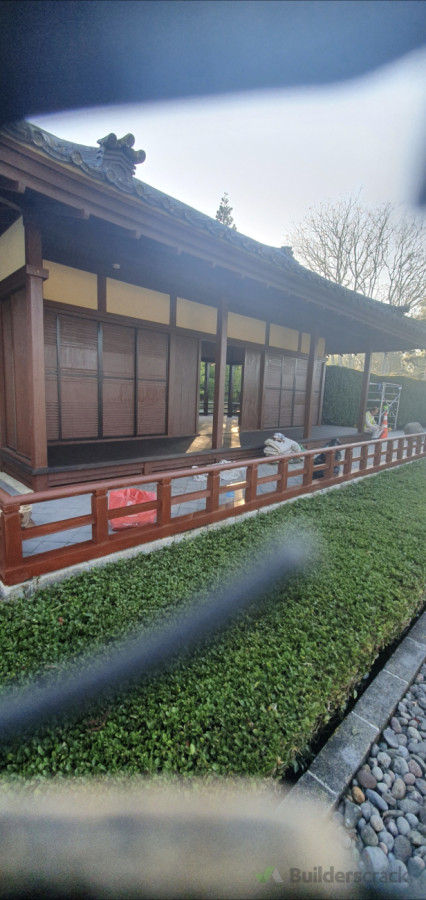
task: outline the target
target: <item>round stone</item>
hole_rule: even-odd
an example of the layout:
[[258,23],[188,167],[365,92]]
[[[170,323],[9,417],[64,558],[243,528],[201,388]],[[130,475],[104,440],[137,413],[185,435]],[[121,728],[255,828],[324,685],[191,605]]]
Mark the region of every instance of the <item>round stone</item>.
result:
[[408,832],[409,832],[411,827],[407,820],[403,817],[401,816],[397,818],[396,823],[399,834],[406,836]]
[[408,740],[406,734],[402,733],[397,735],[398,744],[401,746],[406,746],[408,742]]
[[370,823],[371,827],[377,832],[381,832],[384,828],[384,824],[380,816],[376,814],[371,816]]
[[379,782],[376,786],[376,790],[383,794],[387,793],[389,786],[386,782],[382,781],[383,782]]
[[370,753],[371,757],[376,758],[379,752],[379,749],[376,743],[371,748]]
[[406,836],[400,835],[395,839],[393,851],[396,858],[405,862],[411,855],[411,844],[409,840]]
[[407,790],[405,782],[401,778],[397,778],[394,783],[392,787],[391,792],[395,799],[400,800],[404,798],[406,794],[406,790]]
[[395,734],[397,734],[401,733],[401,725],[397,717],[393,717],[390,722],[390,725]]
[[[379,766],[375,765],[372,769],[372,775],[373,775],[377,782],[381,782],[383,779],[384,774],[382,770]],[[368,785],[369,788],[372,785]]]
[[415,815],[411,813],[406,813],[405,817],[409,823],[411,828],[416,828],[419,823],[419,820],[416,815]]
[[361,817],[358,822],[357,824],[357,828],[361,831],[365,826],[367,823],[366,819],[363,817]]
[[423,774],[423,771],[419,764],[413,759],[411,759],[408,763],[408,768],[409,772],[415,776],[417,778],[421,778]]
[[403,776],[403,779],[406,785],[413,786],[416,780],[415,775],[410,772],[407,773],[407,774]]
[[361,833],[361,837],[363,842],[365,846],[373,847],[377,846],[379,842],[377,834],[370,824],[367,824]]
[[383,733],[383,737],[389,747],[396,749],[399,745],[395,734],[391,728],[386,728]]
[[409,829],[411,830],[407,833],[407,837],[410,841],[413,847],[417,847],[426,846],[426,839],[418,830],[414,829]]
[[385,843],[381,842],[380,841],[378,846],[386,855],[387,856],[389,851],[388,848]]
[[408,773],[409,771],[408,763],[405,759],[400,756],[395,756],[391,764],[392,769],[395,774],[402,776]]
[[385,769],[388,769],[391,763],[391,758],[388,753],[384,751],[379,751],[377,757],[377,761],[380,766]]
[[393,859],[389,861],[389,883],[398,886],[407,886],[408,876],[407,869],[404,862],[398,859],[393,858]]
[[410,858],[407,863],[407,868],[409,876],[417,878],[421,875],[425,868],[425,863],[423,859],[419,856],[415,856]]
[[374,811],[372,804],[367,800],[368,801],[364,801],[361,805],[362,814],[364,818],[368,821],[369,821]]
[[424,779],[418,778],[415,783],[417,790],[424,796],[426,796],[426,782]]
[[405,799],[400,800],[399,803],[400,809],[405,813],[411,813],[416,815],[420,808],[418,802],[410,799]]
[[392,850],[394,845],[394,837],[385,829],[378,833],[379,843],[380,847],[380,843],[384,843],[388,850]]
[[368,767],[364,767],[357,772],[357,779],[362,788],[367,788],[374,789],[377,784],[377,780],[374,776],[371,771]]
[[389,863],[386,855],[381,848],[368,846],[364,850],[362,854],[362,861],[364,864],[366,871],[377,873],[387,872],[389,867]]
[[386,821],[386,829],[389,833],[391,836],[396,837],[399,833],[397,826],[394,820],[390,819]]
[[359,805],[354,804],[349,800],[345,800],[344,820],[344,824],[346,828],[350,829],[354,828],[361,817],[362,816],[362,812]]
[[416,741],[421,742],[421,736],[417,728],[409,725],[407,729],[407,733],[409,737]]
[[354,786],[351,791],[353,799],[357,804],[362,804],[365,800],[365,796],[362,790],[358,786]]
[[382,811],[388,810],[388,803],[384,800],[380,794],[370,789],[366,789],[366,795],[368,799],[374,806]]

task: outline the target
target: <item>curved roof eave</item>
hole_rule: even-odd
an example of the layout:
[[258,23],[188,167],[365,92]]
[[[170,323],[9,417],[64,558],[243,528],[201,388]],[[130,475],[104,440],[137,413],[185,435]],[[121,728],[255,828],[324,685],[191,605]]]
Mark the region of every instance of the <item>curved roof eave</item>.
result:
[[[316,288],[320,290],[321,296],[318,301],[342,304],[340,312],[349,316],[356,311],[370,318],[373,326],[398,333],[402,332],[411,345],[418,340],[420,348],[426,348],[426,325],[406,316],[398,309],[334,283],[308,269],[296,261],[290,247],[272,247],[233,230],[207,215],[134,177],[134,165],[144,158],[143,151],[136,152],[131,149],[134,140],[131,134],[120,140],[111,135],[99,142],[100,148],[81,145],[59,138],[26,121],[5,127],[4,132],[19,142],[28,144],[60,163],[70,165],[95,181],[134,199],[138,199],[148,206],[215,240],[223,246],[224,242],[230,247],[264,263],[277,273],[284,272],[293,284],[297,282],[301,288],[305,287],[310,292]],[[113,150],[109,157],[103,155],[103,146],[111,137]]]

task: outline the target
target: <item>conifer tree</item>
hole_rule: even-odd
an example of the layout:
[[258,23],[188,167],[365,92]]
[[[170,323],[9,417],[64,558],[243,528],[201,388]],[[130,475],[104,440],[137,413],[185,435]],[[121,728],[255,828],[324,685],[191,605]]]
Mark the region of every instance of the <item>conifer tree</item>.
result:
[[224,193],[221,199],[219,207],[216,213],[216,218],[218,221],[236,231],[237,229],[233,219],[232,214],[233,208],[229,204],[229,198],[227,192]]

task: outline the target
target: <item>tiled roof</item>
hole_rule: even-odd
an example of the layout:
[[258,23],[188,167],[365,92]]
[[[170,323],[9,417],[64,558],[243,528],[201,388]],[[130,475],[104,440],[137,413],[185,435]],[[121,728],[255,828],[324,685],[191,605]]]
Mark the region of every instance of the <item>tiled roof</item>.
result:
[[401,310],[338,285],[307,269],[294,259],[291,247],[271,247],[242,234],[134,177],[135,166],[145,159],[144,151],[133,151],[134,138],[129,134],[119,140],[113,133],[98,142],[98,148],[73,143],[57,137],[30,123],[24,121],[6,127],[3,131],[21,142],[32,145],[57,161],[74,166],[97,181],[105,183],[125,194],[140,198],[145,204],[163,212],[233,247],[238,251],[243,251],[293,276],[312,287],[318,286],[322,291],[326,290],[331,298],[363,309],[374,317],[378,315],[382,321],[395,322],[417,332],[422,346],[426,346],[426,325],[404,316]]

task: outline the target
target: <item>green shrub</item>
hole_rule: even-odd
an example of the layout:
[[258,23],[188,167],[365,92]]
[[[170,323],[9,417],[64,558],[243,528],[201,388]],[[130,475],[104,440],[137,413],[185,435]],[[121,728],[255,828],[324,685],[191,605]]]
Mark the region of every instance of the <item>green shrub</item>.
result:
[[[348,427],[357,427],[363,377],[360,371],[338,366],[326,366],[326,372],[322,420],[323,424],[333,424]],[[397,428],[402,429],[409,421],[418,421],[426,428],[426,383],[404,376],[376,375],[372,374],[370,380],[380,383],[394,383],[402,385],[397,424]]]
[[57,673],[72,657],[107,644],[131,628],[143,628],[183,607],[191,596],[222,589],[225,579],[261,555],[262,542],[280,530],[296,529],[301,537],[314,527],[322,560],[312,575],[295,577],[286,591],[276,588],[257,611],[245,614],[221,639],[204,648],[192,661],[184,661],[151,682],[100,702],[1,750],[0,772],[11,777],[37,778],[54,775],[89,775],[142,773],[235,774],[276,777],[285,771],[337,709],[343,709],[356,684],[370,668],[378,652],[399,634],[421,606],[425,580],[424,541],[426,514],[424,499],[425,461],[419,461],[325,494],[299,500],[267,513],[136,558],[105,566],[36,593],[31,600],[22,598],[0,606],[0,680],[2,685],[24,683],[34,672]]

